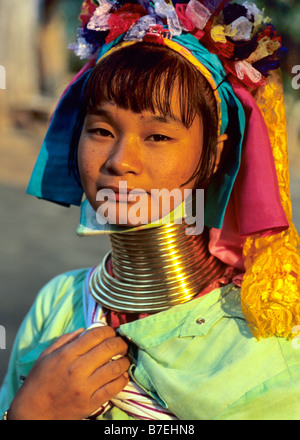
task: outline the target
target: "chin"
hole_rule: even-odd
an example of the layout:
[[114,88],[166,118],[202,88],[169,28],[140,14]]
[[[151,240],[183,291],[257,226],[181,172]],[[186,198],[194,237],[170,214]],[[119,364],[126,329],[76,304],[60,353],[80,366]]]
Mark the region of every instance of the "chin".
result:
[[147,197],[142,197],[138,201],[130,202],[126,201],[122,202],[111,199],[109,199],[104,202],[100,202],[96,208],[98,223],[103,224],[107,223],[114,225],[128,227],[135,227],[154,223],[166,216],[174,209],[174,203],[159,203],[159,201],[155,199],[151,199]]
[[148,215],[148,211],[146,212],[140,211],[121,203],[106,204],[99,205],[96,210],[97,214],[97,220],[99,224],[103,224],[108,223],[112,225],[116,225],[122,227],[133,227],[140,226],[146,224],[151,223],[151,219]]

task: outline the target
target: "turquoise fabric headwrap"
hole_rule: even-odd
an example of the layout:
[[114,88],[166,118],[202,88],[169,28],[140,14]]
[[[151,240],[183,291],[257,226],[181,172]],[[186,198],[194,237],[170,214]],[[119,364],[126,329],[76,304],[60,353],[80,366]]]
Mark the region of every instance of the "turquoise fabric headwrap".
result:
[[[74,130],[78,120],[80,103],[84,87],[93,69],[89,69],[71,85],[61,99],[53,115],[27,189],[27,193],[43,199],[68,206],[72,204],[79,206],[82,200],[83,192],[82,188],[69,168],[69,154]],[[240,164],[241,151],[245,125],[245,119],[243,107],[235,95],[231,86],[227,80],[225,71],[217,55],[211,54],[192,34],[183,34],[178,37],[172,37],[174,41],[188,49],[197,59],[202,64],[209,70],[217,86],[221,101],[221,134],[227,133],[230,140],[230,151],[222,163],[220,169],[213,178],[207,191],[205,209],[205,226],[221,229],[226,208]],[[122,35],[111,43],[102,47],[98,57],[98,60],[113,47],[122,41]]]

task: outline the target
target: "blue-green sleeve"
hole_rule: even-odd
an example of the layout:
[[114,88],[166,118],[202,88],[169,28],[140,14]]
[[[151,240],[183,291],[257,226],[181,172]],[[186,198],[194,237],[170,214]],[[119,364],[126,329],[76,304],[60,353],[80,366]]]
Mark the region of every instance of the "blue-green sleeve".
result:
[[15,340],[11,354],[7,372],[0,390],[0,418],[9,407],[21,384],[21,378],[26,377],[39,355],[61,335],[76,330],[77,328],[84,327],[84,319],[82,307],[82,291],[87,269],[83,269],[70,272],[57,276],[42,288],[27,315],[23,321],[20,327]]

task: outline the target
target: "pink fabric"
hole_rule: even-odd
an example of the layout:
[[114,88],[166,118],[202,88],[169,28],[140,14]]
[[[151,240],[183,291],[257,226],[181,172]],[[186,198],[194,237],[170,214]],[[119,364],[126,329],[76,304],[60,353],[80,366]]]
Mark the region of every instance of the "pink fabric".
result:
[[222,229],[217,229],[211,228],[210,233],[209,250],[211,254],[215,256],[225,263],[236,268],[242,272],[245,271],[243,260],[243,249],[244,239],[240,237],[237,222],[237,216],[235,211],[234,196],[232,195],[227,206]]
[[234,199],[240,236],[244,237],[255,234],[271,235],[282,231],[288,228],[289,226],[285,213],[280,201],[279,189],[272,149],[269,138],[268,131],[264,119],[260,110],[251,94],[244,88],[233,84],[233,88],[236,95],[243,105],[247,122],[241,160],[241,164],[233,190],[234,194]]
[[280,201],[279,189],[273,155],[266,125],[260,110],[249,91],[237,84],[233,83],[234,92],[242,104],[246,115],[246,125],[241,160],[241,164],[225,214],[222,230],[212,229],[210,233],[210,252],[224,262],[242,270],[243,266],[242,250],[244,238],[251,235],[258,234],[262,236],[275,234],[287,229],[289,225],[283,208]]

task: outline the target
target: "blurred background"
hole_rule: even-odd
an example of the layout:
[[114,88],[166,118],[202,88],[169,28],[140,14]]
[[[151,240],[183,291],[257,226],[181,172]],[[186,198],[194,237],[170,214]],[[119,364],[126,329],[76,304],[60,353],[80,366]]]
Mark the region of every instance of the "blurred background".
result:
[[[70,80],[83,64],[66,46],[75,41],[82,0],[0,0],[0,209],[0,324],[6,329],[6,349],[0,349],[0,383],[4,376],[13,342],[18,328],[40,288],[55,275],[65,271],[97,264],[109,248],[108,238],[78,238],[75,233],[79,217],[79,208],[66,208],[38,200],[25,194],[27,184],[47,128],[48,121],[60,95]],[[300,226],[300,92],[292,72],[293,66],[300,66],[300,0],[268,0],[256,2],[260,7],[264,7],[278,31],[283,37],[283,43],[289,50],[282,61],[287,113],[291,183],[294,222],[299,232]],[[298,82],[300,88],[300,76]]]

